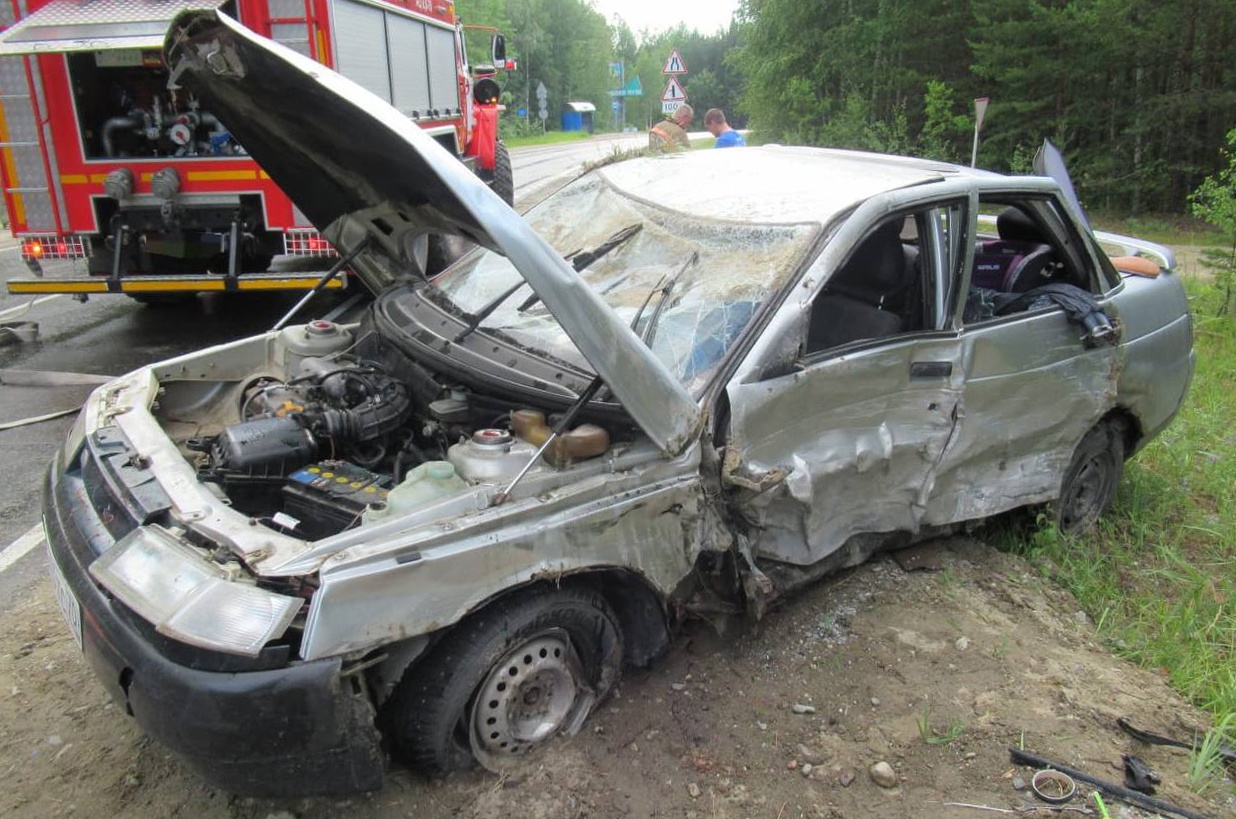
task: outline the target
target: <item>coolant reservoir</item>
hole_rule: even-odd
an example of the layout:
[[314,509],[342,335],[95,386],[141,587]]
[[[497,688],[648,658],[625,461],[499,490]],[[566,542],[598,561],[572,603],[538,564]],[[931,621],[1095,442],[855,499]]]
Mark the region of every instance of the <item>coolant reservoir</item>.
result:
[[406,514],[433,502],[467,489],[467,485],[456,473],[454,465],[447,461],[428,461],[411,470],[400,484],[389,490],[384,505],[373,504],[362,515],[363,525]]
[[482,429],[477,431],[466,441],[451,446],[448,451],[449,460],[466,480],[482,483],[505,483],[515,478],[536,454],[537,447],[525,441],[514,438],[508,431],[500,429]]
[[330,321],[322,320],[314,320],[305,324],[284,328],[279,335],[279,341],[283,351],[284,375],[290,379],[298,375],[302,361],[308,358],[317,358],[340,352],[352,345],[353,337],[350,331]]

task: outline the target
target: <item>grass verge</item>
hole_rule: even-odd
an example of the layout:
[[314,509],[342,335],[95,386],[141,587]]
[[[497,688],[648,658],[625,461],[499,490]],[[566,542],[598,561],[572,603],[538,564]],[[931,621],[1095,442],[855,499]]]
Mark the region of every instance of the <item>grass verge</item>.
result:
[[1171,426],[1127,464],[1115,507],[1100,529],[1082,538],[1065,539],[1051,525],[1042,525],[1028,537],[1008,529],[997,532],[1000,546],[1022,554],[1073,593],[1098,626],[1101,638],[1127,659],[1165,675],[1178,690],[1213,714],[1215,725],[1236,726],[1236,503],[1236,333],[1236,318],[1214,316],[1222,295],[1211,282],[1186,278],[1193,310],[1197,366],[1187,402]]
[[509,147],[519,147],[576,142],[590,137],[589,133],[582,131],[547,131],[546,133],[519,137],[503,138],[503,142]]

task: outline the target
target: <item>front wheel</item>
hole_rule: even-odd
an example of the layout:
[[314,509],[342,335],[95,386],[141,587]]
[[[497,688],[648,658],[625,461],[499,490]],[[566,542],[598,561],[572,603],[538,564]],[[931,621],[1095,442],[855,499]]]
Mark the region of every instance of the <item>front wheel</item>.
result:
[[522,594],[484,609],[461,623],[404,676],[383,711],[383,726],[395,754],[411,765],[434,775],[479,764],[497,772],[539,749],[561,733],[573,733],[618,681],[622,657],[622,637],[617,617],[603,597],[585,589],[545,589]]
[[1065,534],[1079,534],[1093,527],[1112,505],[1122,474],[1124,458],[1124,434],[1120,424],[1104,422],[1095,426],[1085,435],[1078,445],[1062,482],[1060,495],[1055,504],[1056,520],[1059,529]]

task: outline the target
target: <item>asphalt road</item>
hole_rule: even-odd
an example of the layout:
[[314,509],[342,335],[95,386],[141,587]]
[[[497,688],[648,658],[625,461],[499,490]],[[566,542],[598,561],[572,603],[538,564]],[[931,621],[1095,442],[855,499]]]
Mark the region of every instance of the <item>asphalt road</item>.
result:
[[[91,386],[26,386],[4,383],[3,370],[67,372],[115,376],[144,365],[196,349],[261,332],[278,320],[299,298],[300,294],[208,295],[181,307],[146,307],[120,295],[93,296],[83,304],[68,296],[12,297],[0,288],[0,325],[15,322],[36,322],[39,340],[32,343],[2,342],[10,334],[0,332],[0,425],[80,406]],[[0,598],[0,613],[33,589],[45,570],[39,525],[44,472],[72,422],[72,415],[0,431]],[[575,143],[512,150],[518,207],[527,207],[573,176],[582,165],[609,157],[612,153],[645,144],[644,134],[624,136],[601,136]],[[8,232],[0,235],[0,280],[29,275]],[[347,297],[331,295],[314,301],[297,317],[306,320],[327,314]],[[67,273],[66,262],[46,264],[47,274]]]

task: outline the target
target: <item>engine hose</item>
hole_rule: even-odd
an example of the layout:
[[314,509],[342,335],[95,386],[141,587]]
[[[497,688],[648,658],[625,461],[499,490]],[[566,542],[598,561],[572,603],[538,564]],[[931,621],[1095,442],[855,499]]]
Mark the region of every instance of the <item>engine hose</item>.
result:
[[406,386],[392,380],[376,401],[373,396],[356,406],[348,409],[329,409],[313,412],[305,412],[302,416],[311,428],[334,439],[361,442],[377,438],[398,428],[411,411],[411,403]]

